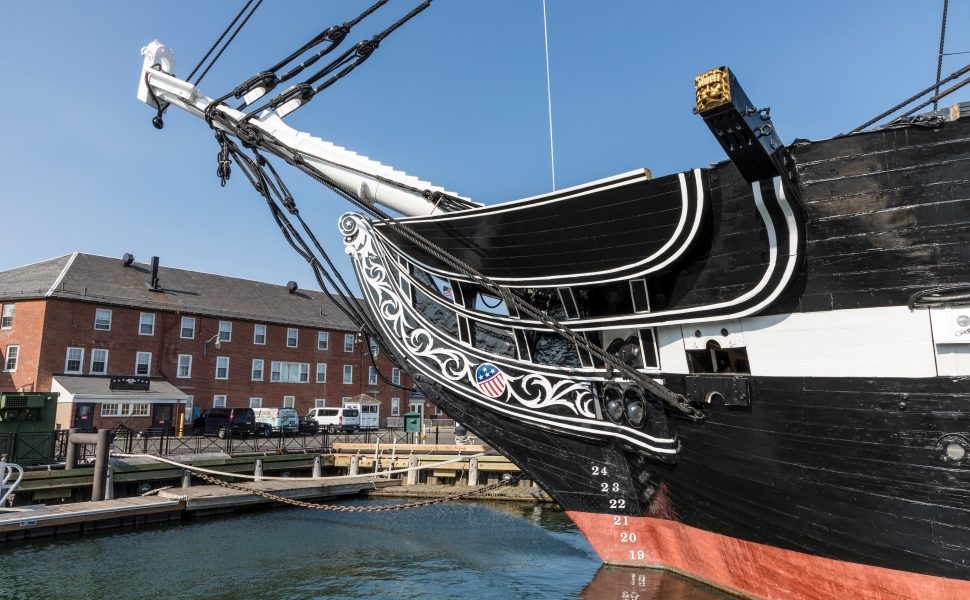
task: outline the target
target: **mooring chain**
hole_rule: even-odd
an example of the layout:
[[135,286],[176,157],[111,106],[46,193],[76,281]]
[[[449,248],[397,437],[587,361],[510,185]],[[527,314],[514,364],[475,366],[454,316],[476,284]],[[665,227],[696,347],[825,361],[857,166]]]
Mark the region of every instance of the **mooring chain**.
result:
[[320,504],[293,499],[227,482],[206,474],[194,472],[193,475],[220,487],[237,490],[256,495],[285,504],[308,509],[342,512],[384,512],[409,509],[438,504],[488,492],[503,486],[513,484],[524,478],[524,474],[520,474],[509,479],[480,488],[436,499],[398,504],[377,506],[348,506],[325,504]]

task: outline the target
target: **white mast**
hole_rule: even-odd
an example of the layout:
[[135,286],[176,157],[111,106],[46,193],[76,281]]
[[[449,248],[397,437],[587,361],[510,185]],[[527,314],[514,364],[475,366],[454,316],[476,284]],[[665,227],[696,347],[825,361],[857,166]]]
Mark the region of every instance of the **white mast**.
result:
[[[343,191],[367,203],[379,204],[407,216],[424,216],[448,211],[434,200],[425,196],[438,192],[454,197],[460,197],[439,187],[306,133],[295,130],[284,123],[282,117],[300,106],[299,100],[293,100],[275,110],[267,110],[249,120],[246,124],[274,141],[273,145],[262,148],[287,160],[300,162],[334,183]],[[204,95],[195,85],[174,76],[175,58],[171,50],[156,40],[141,50],[144,60],[137,95],[138,99],[155,108],[171,105],[203,119],[212,99]],[[231,134],[236,133],[220,122],[224,118],[229,122],[239,123],[247,114],[220,103],[215,109],[221,118],[211,121],[216,127]],[[467,198],[460,199],[472,203]]]

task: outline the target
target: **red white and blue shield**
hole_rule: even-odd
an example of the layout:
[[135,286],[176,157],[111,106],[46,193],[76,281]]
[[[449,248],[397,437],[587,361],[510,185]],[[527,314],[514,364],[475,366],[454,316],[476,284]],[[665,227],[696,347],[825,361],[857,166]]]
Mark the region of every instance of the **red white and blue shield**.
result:
[[483,363],[476,369],[475,376],[475,384],[482,393],[491,398],[498,398],[506,391],[506,378],[502,372],[495,366],[489,363]]

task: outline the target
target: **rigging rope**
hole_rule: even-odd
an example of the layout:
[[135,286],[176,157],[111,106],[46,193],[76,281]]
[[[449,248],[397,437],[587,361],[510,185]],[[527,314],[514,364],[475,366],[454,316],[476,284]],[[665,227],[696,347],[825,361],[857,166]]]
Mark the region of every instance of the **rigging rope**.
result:
[[[940,80],[873,118],[852,130],[847,135],[851,135],[861,131],[889,115],[896,112],[905,106],[922,97],[942,84],[953,80],[965,74],[970,71],[970,64],[968,64],[952,73],[945,78]],[[938,100],[958,88],[952,88],[934,97]]]
[[[195,74],[233,27],[247,9],[253,2],[253,0],[247,0],[246,4],[240,10],[235,17],[192,71],[186,79],[186,81],[190,81]],[[249,13],[238,26],[229,39],[194,83],[198,85],[225,50],[245,25],[262,2],[262,0],[257,0],[255,5]]]
[[552,106],[551,93],[551,79],[549,63],[549,52],[546,4],[546,0],[542,0],[543,16],[543,22],[545,49],[545,61],[547,85],[547,100],[549,128],[550,155],[551,163],[552,191],[556,190],[555,172],[556,174],[554,155],[553,128]]
[[[948,8],[948,0],[944,0],[939,45],[938,60],[936,74],[936,81],[935,94],[938,95],[939,93],[940,82],[944,52],[944,48]],[[937,101],[933,101],[933,108],[934,112],[938,108]]]

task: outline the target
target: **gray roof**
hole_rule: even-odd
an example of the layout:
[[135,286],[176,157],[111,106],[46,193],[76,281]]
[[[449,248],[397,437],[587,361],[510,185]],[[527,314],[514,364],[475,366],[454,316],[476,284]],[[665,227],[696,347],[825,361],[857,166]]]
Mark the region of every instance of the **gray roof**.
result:
[[147,402],[158,401],[186,401],[187,395],[169,382],[161,380],[151,380],[148,391],[110,390],[111,377],[95,377],[58,375],[53,378],[52,391],[57,391],[61,393],[60,402],[65,402],[70,398],[76,401],[96,398],[106,400],[131,400]]
[[150,291],[148,283],[151,270],[150,265],[139,263],[124,266],[121,259],[78,253],[0,272],[0,300],[55,298],[199,315],[355,331],[357,327],[322,292],[300,289],[291,294],[285,286],[161,266],[158,274],[160,291]]

